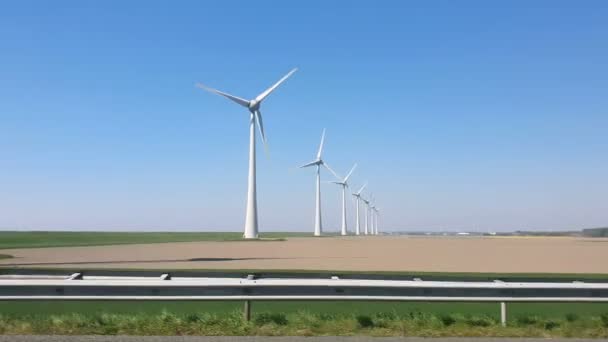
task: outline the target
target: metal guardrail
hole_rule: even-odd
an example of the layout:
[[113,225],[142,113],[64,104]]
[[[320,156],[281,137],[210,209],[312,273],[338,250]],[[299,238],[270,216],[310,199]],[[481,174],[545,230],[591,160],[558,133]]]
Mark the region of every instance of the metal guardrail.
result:
[[0,300],[68,300],[139,301],[245,301],[244,318],[250,319],[251,301],[376,301],[493,302],[500,303],[501,321],[505,326],[507,315],[507,302],[608,302],[608,283],[560,282],[505,282],[501,281],[483,282],[427,281],[421,279],[402,280],[342,279],[336,276],[326,279],[305,279],[257,278],[253,275],[243,278],[172,277],[169,273],[157,277],[85,276],[79,272],[68,276],[46,275],[0,275]]

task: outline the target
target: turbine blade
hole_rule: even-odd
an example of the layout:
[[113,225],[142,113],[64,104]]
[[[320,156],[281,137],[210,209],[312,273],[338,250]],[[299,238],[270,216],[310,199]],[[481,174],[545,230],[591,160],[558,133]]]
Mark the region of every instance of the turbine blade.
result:
[[356,193],[358,195],[360,195],[363,190],[364,190],[367,185],[367,181]]
[[327,130],[323,129],[321,140],[317,155],[317,159],[321,159],[321,156],[324,144],[325,132]]
[[337,173],[332,170],[334,169],[330,169],[332,168],[324,162],[322,162],[322,165],[328,170],[338,179],[340,179],[340,177],[336,174]]
[[346,183],[353,172],[357,166],[356,162],[353,167],[351,169],[347,175],[344,180],[344,183]]
[[265,136],[263,123],[262,116],[261,112],[258,110],[256,111],[255,112],[255,116],[258,128],[264,145],[265,149],[267,149],[267,144]]
[[256,97],[255,100],[256,102],[260,102],[264,100],[271,93],[282,83],[288,78],[296,71],[297,71],[297,68],[294,68],[287,74],[272,86]]
[[208,87],[200,83],[196,83],[196,87],[218,95],[220,95],[225,97],[242,106],[247,107],[249,106],[249,101],[227,93]]
[[314,160],[316,161],[313,161],[309,163],[303,165],[298,168],[304,168],[316,165],[318,164],[318,161]]

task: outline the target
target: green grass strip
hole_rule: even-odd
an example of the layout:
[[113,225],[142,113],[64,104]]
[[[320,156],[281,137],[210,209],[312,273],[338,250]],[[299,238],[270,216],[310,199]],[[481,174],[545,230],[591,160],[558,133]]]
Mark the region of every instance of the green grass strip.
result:
[[[2,231],[0,234],[0,249],[31,248],[86,246],[113,245],[182,242],[209,241],[245,241],[242,237],[242,233],[236,232],[79,232],[57,231],[52,232],[46,231],[25,231],[21,232],[11,231]],[[310,234],[289,232],[270,232],[261,234],[259,241],[274,241],[284,239],[291,237],[308,236]]]
[[0,334],[50,334],[73,335],[221,335],[306,336],[343,335],[444,337],[449,336],[484,337],[557,337],[608,338],[608,313],[582,316],[573,313],[561,318],[545,318],[533,315],[523,315],[511,318],[507,327],[502,327],[496,317],[480,314],[447,313],[439,314],[417,311],[402,313],[391,311],[369,314],[298,311],[286,313],[280,312],[254,312],[251,321],[244,321],[240,310],[236,310],[224,313],[213,313],[204,311],[181,314],[165,311],[155,314],[94,313],[88,314],[73,313],[65,314],[17,316],[8,314],[0,314]]

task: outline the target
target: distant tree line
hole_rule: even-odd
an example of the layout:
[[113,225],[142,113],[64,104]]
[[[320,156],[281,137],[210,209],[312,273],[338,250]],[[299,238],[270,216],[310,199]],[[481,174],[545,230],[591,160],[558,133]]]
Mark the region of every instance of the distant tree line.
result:
[[578,231],[532,231],[518,230],[511,234],[509,235],[530,236],[580,236],[582,232]]
[[608,237],[608,227],[603,227],[605,228],[596,228],[584,229],[582,230],[583,236],[594,237]]

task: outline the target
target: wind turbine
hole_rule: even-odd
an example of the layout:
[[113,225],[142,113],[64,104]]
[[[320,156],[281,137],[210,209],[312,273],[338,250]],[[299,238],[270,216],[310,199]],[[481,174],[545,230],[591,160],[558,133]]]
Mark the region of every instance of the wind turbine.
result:
[[321,166],[325,167],[328,170],[337,178],[341,178],[324,162],[322,158],[322,153],[324,144],[325,132],[324,128],[322,135],[320,145],[318,150],[317,155],[315,160],[309,163],[300,166],[300,168],[304,168],[314,166],[316,166],[316,200],[315,219],[314,236],[320,236],[322,232],[321,202],[321,189],[320,170]]
[[370,194],[369,206],[370,214],[371,235],[377,235],[376,227],[375,208],[376,199]]
[[258,223],[257,206],[256,183],[256,150],[255,127],[257,123],[263,143],[266,145],[266,140],[263,126],[262,115],[260,111],[260,107],[263,101],[281,84],[298,69],[294,68],[277,82],[272,86],[251,100],[246,100],[230,94],[211,88],[199,83],[196,84],[197,87],[224,97],[248,109],[250,113],[250,119],[249,123],[250,127],[249,165],[247,201],[244,234],[244,239],[253,239],[258,237]]
[[362,200],[361,195],[362,192],[367,185],[367,183],[365,183],[358,191],[352,194],[355,198],[356,202],[356,228],[355,233],[356,235],[360,235],[360,201]]
[[365,219],[364,234],[367,235],[368,235],[369,213],[369,205],[370,201],[362,197],[361,199],[362,199],[365,205],[365,213],[364,217]]
[[375,213],[375,234],[378,235],[379,235],[378,222],[379,215],[379,211],[380,211],[378,207],[374,206],[373,209]]
[[346,208],[346,190],[348,186],[348,180],[352,173],[355,169],[357,165],[358,164],[354,164],[354,165],[349,172],[345,178],[340,181],[333,181],[332,183],[339,185],[342,187],[342,218],[341,235],[347,235],[347,231]]
[[375,206],[370,206],[370,211],[371,231],[371,235],[377,235],[376,226],[376,217]]

